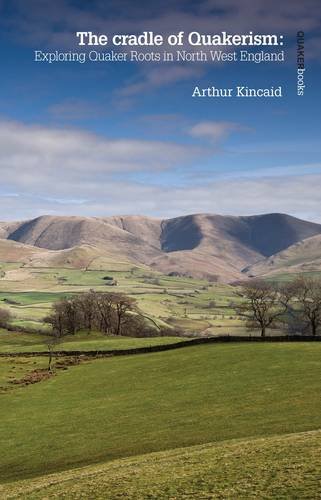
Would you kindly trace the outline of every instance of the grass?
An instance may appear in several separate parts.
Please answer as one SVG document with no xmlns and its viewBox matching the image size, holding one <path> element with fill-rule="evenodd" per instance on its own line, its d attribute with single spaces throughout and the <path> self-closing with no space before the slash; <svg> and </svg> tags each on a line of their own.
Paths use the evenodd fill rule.
<svg viewBox="0 0 321 500">
<path fill-rule="evenodd" d="M 321 466 L 321 431 L 314 431 L 303 433 L 250 440 L 209 444 L 157 453 L 112 462 L 64 472 L 31 480 L 0 486 L 0 493 L 3 500 L 17 498 L 32 499 L 57 498 L 74 500 L 83 498 L 116 500 L 127 498 L 134 500 L 152 499 L 156 500 L 181 499 L 223 499 L 264 499 L 286 498 L 307 499 L 316 498 L 321 488 L 320 470 Z"/>
<path fill-rule="evenodd" d="M 149 346 L 170 344 L 183 341 L 188 339 L 181 337 L 161 337 L 139 338 L 134 338 L 114 336 L 105 336 L 94 332 L 90 334 L 86 333 L 78 333 L 74 336 L 65 337 L 63 342 L 57 346 L 57 350 L 77 350 L 81 351 L 88 350 L 101 350 L 126 349 Z M 18 352 L 47 351 L 46 340 L 48 336 L 35 334 L 15 332 L 11 332 L 6 330 L 0 329 L 0 353 Z"/>
<path fill-rule="evenodd" d="M 1 395 L 0 424 L 1 455 L 0 460 L 0 479 L 5 482 L 56 472 L 80 466 L 163 450 L 234 439 L 245 439 L 312 430 L 321 428 L 321 402 L 320 395 L 321 345 L 308 343 L 294 344 L 248 344 L 196 346 L 170 352 L 92 361 L 71 368 L 46 381 L 26 387 L 22 387 Z M 239 467 L 244 463 L 240 454 Z"/>
<path fill-rule="evenodd" d="M 4 302 L 7 301 L 11 301 L 15 305 L 31 305 L 37 303 L 52 303 L 63 298 L 67 298 L 69 295 L 64 292 L 44 292 L 30 291 L 28 292 L 0 292 L 0 301 Z"/>
<path fill-rule="evenodd" d="M 47 366 L 47 357 L 0 358 L 0 479 L 4 484 L 0 489 L 0 498 L 106 498 L 106 490 L 110 499 L 229 498 L 313 498 L 320 489 L 320 432 L 313 431 L 321 427 L 320 373 L 321 365 L 321 344 L 300 343 L 296 344 L 267 344 L 203 345 L 169 352 L 87 361 L 56 373 L 54 377 L 29 386 L 16 386 L 11 381 L 21 379 L 33 370 Z M 168 277 L 147 269 L 97 260 L 93 270 L 29 268 L 18 263 L 0 264 L 5 274 L 0 280 L 0 307 L 9 308 L 14 316 L 14 325 L 44 329 L 43 320 L 54 301 L 91 289 L 122 292 L 135 298 L 142 311 L 160 325 L 179 328 L 204 335 L 248 335 L 232 304 L 239 300 L 233 287 L 185 277 Z M 82 333 L 65 339 L 59 348 L 69 350 L 121 349 L 178 342 L 185 339 L 176 337 L 142 338 L 124 338 Z M 0 331 L 0 353 L 46 351 L 44 335 Z M 117 280 L 117 287 L 107 287 L 103 278 L 107 274 Z M 286 274 L 277 279 L 289 279 Z"/>
<path fill-rule="evenodd" d="M 48 363 L 47 359 L 45 357 L 29 358 L 10 358 L 0 359 L 0 395 L 3 390 L 7 390 L 9 388 L 13 389 L 12 383 L 13 381 L 22 379 L 26 374 L 34 370 L 39 368 L 43 368 L 47 367 Z"/>
<path fill-rule="evenodd" d="M 236 313 L 230 304 L 239 300 L 235 295 L 232 287 L 227 285 L 210 283 L 204 280 L 182 277 L 172 277 L 141 268 L 129 269 L 115 269 L 112 263 L 104 270 L 89 270 L 58 268 L 36 268 L 23 266 L 19 263 L 1 264 L 7 271 L 5 276 L 0 279 L 0 307 L 8 307 L 14 316 L 14 325 L 32 328 L 44 329 L 43 318 L 47 315 L 52 303 L 58 300 L 93 288 L 100 291 L 115 291 L 127 294 L 135 298 L 142 311 L 160 325 L 169 326 L 177 326 L 192 332 L 202 332 L 212 327 L 229 326 L 234 326 Z M 105 276 L 112 276 L 117 282 L 117 287 L 106 286 Z M 175 318 L 175 323 L 171 322 L 169 318 Z M 209 308 L 210 301 L 214 304 Z"/>
<path fill-rule="evenodd" d="M 269 276 L 269 275 L 264 278 L 268 281 L 284 282 L 288 282 L 293 280 L 301 276 L 308 278 L 320 279 L 321 277 L 321 271 L 315 271 L 311 272 L 305 271 L 307 272 L 299 272 L 297 273 L 293 272 L 289 273 L 283 272 L 285 273 L 279 272 L 277 273 Z"/>
</svg>

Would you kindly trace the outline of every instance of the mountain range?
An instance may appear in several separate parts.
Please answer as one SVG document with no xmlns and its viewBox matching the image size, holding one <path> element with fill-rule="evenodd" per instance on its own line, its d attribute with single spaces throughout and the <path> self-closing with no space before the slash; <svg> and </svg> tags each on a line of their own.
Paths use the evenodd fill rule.
<svg viewBox="0 0 321 500">
<path fill-rule="evenodd" d="M 140 216 L 83 217 L 75 216 L 42 216 L 26 221 L 0 222 L 0 261 L 19 261 L 31 266 L 63 266 L 79 268 L 103 268 L 104 262 L 114 260 L 127 262 L 137 265 L 144 265 L 167 274 L 172 273 L 197 277 L 216 278 L 226 282 L 241 279 L 248 275 L 257 276 L 287 271 L 300 272 L 306 270 L 321 270 L 321 224 L 305 221 L 285 214 L 274 213 L 252 216 L 228 216 L 205 214 L 196 214 L 167 219 L 162 219 Z"/>
</svg>

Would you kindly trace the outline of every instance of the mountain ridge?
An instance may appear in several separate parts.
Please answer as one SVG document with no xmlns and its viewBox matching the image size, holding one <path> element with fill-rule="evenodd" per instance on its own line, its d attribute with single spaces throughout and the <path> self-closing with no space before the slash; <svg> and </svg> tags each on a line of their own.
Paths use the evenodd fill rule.
<svg viewBox="0 0 321 500">
<path fill-rule="evenodd" d="M 254 276 L 266 276 L 284 273 L 300 273 L 321 271 L 321 235 L 319 234 L 308 238 L 304 239 L 277 253 L 264 260 L 258 262 L 248 268 L 249 275 Z"/>
<path fill-rule="evenodd" d="M 175 273 L 200 277 L 217 277 L 223 281 L 232 281 L 244 276 L 244 269 L 251 273 L 256 264 L 264 261 L 294 245 L 309 238 L 321 235 L 321 224 L 302 220 L 287 214 L 276 213 L 245 216 L 235 216 L 197 213 L 166 219 L 135 215 L 96 217 L 43 215 L 36 218 L 23 221 L 0 222 L 0 239 L 16 242 L 36 248 L 59 252 L 81 247 L 83 254 L 87 252 L 120 258 L 133 263 L 140 263 L 165 273 Z"/>
</svg>

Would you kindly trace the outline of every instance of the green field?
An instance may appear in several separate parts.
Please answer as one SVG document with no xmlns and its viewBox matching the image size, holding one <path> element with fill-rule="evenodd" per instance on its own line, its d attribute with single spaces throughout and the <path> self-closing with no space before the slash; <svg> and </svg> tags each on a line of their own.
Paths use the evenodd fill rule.
<svg viewBox="0 0 321 500">
<path fill-rule="evenodd" d="M 9 309 L 13 315 L 12 326 L 23 327 L 26 331 L 0 331 L 0 379 L 0 464 L 0 498 L 42 499 L 47 498 L 134 499 L 285 498 L 315 498 L 320 489 L 321 407 L 321 343 L 239 343 L 197 345 L 164 352 L 86 360 L 68 356 L 54 359 L 54 373 L 48 376 L 48 329 L 43 320 L 50 311 L 53 302 L 91 289 L 122 292 L 136 299 L 141 312 L 154 323 L 173 330 L 171 335 L 146 338 L 115 337 L 85 332 L 63 338 L 57 349 L 74 351 L 127 349 L 176 343 L 186 339 L 182 333 L 205 336 L 249 333 L 234 309 L 238 299 L 233 286 L 185 277 L 166 276 L 143 268 L 112 265 L 104 270 L 29 268 L 16 263 L 2 265 L 4 273 L 0 279 L 0 306 Z M 106 286 L 105 276 L 112 276 L 118 286 Z M 44 355 L 27 357 L 24 353 L 40 350 Z M 276 335 L 278 330 L 270 330 L 269 335 Z"/>
<path fill-rule="evenodd" d="M 0 268 L 6 269 L 5 276 L 0 278 L 0 307 L 9 308 L 13 315 L 12 325 L 35 330 L 47 331 L 48 327 L 43 322 L 43 318 L 48 315 L 53 302 L 92 289 L 100 291 L 114 291 L 124 293 L 136 299 L 138 305 L 142 312 L 160 326 L 175 328 L 198 335 L 243 335 L 248 334 L 241 319 L 235 310 L 235 306 L 241 299 L 235 294 L 235 287 L 220 283 L 214 283 L 199 279 L 163 275 L 147 269 L 110 263 L 110 267 L 103 270 L 94 270 L 55 268 L 29 268 L 18 263 L 0 263 Z M 291 278 L 289 274 L 282 274 L 269 279 L 285 281 Z M 105 276 L 110 276 L 117 282 L 117 286 L 107 286 Z"/>
<path fill-rule="evenodd" d="M 149 317 L 159 325 L 171 328 L 180 328 L 191 333 L 209 335 L 225 333 L 245 334 L 243 323 L 237 316 L 233 306 L 239 299 L 235 294 L 235 290 L 231 286 L 187 277 L 174 277 L 168 276 L 142 268 L 114 269 L 115 265 L 105 270 L 54 269 L 44 268 L 29 268 L 18 263 L 5 264 L 6 271 L 5 276 L 0 279 L 0 307 L 9 308 L 13 315 L 13 326 L 45 331 L 47 327 L 43 322 L 43 318 L 49 313 L 52 303 L 58 300 L 92 289 L 103 291 L 115 291 L 124 293 L 136 299 L 139 307 L 144 314 Z M 104 277 L 111 276 L 117 282 L 117 286 L 107 286 Z"/>
<path fill-rule="evenodd" d="M 106 336 L 99 334 L 78 333 L 74 336 L 64 337 L 64 341 L 57 346 L 58 350 L 75 351 L 98 350 L 117 350 L 158 345 L 170 344 L 187 340 L 185 337 L 158 337 L 136 338 L 113 336 Z M 8 353 L 13 352 L 18 353 L 40 351 L 47 351 L 47 336 L 34 334 L 15 332 L 10 332 L 0 328 L 0 353 Z"/>
<path fill-rule="evenodd" d="M 37 369 L 47 368 L 48 363 L 46 357 L 35 357 L 31 358 L 23 357 L 17 358 L 8 358 L 0 360 L 0 394 L 10 389 L 11 390 L 17 387 L 16 385 L 12 385 L 13 383 L 22 379 L 29 373 Z"/>
<path fill-rule="evenodd" d="M 259 498 L 306 499 L 317 498 L 321 487 L 320 471 L 321 467 L 321 431 L 316 431 L 282 436 L 209 444 L 144 455 L 144 456 L 113 461 L 97 465 L 46 476 L 38 479 L 18 482 L 0 487 L 0 493 L 4 499 L 14 498 L 41 499 L 47 498 L 76 499 L 86 498 L 116 500 L 127 498 L 134 500 L 149 499 L 155 500 L 212 498 L 219 499 L 255 499 Z"/>
<path fill-rule="evenodd" d="M 158 451 L 235 439 L 245 439 L 294 433 L 321 428 L 321 402 L 320 395 L 321 345 L 309 343 L 291 344 L 244 344 L 195 346 L 173 351 L 135 356 L 128 356 L 91 361 L 72 367 L 43 382 L 1 393 L 0 428 L 1 447 L 0 466 L 0 479 L 6 482 L 116 459 Z M 7 359 L 1 359 L 1 363 L 7 364 Z"/>
</svg>

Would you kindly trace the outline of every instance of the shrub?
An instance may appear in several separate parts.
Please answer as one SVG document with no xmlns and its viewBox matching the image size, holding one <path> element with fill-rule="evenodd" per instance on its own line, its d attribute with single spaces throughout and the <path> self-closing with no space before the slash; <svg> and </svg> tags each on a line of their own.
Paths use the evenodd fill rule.
<svg viewBox="0 0 321 500">
<path fill-rule="evenodd" d="M 12 315 L 9 310 L 2 308 L 0 308 L 0 327 L 3 328 L 7 328 L 9 324 L 11 319 L 12 319 Z"/>
</svg>

